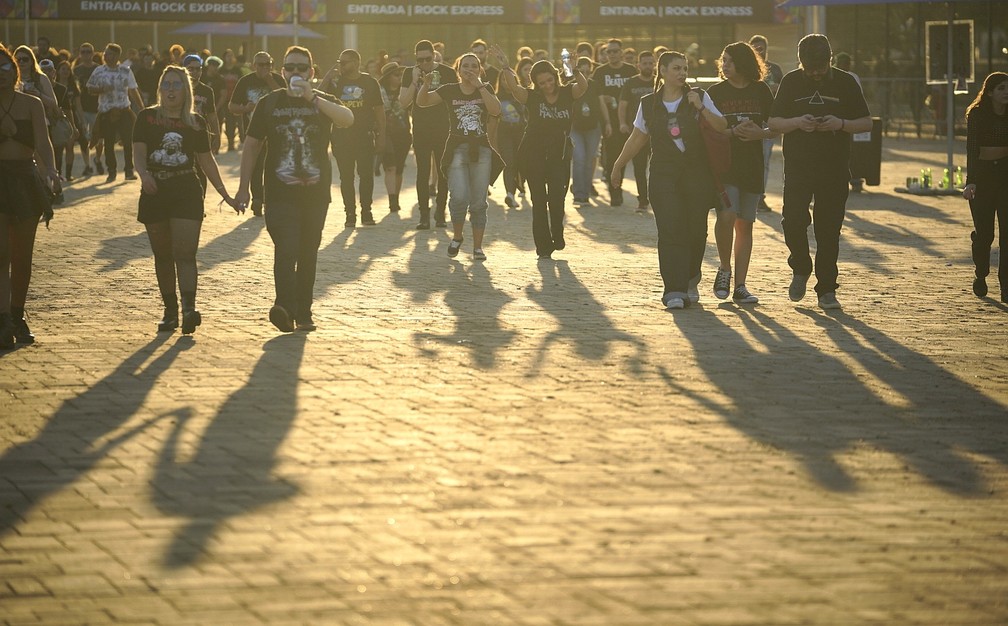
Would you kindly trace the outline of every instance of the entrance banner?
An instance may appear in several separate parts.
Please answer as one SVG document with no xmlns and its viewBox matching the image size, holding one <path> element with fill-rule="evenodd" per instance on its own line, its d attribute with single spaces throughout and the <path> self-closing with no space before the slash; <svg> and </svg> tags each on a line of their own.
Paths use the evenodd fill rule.
<svg viewBox="0 0 1008 626">
<path fill-rule="evenodd" d="M 31 0 L 31 19 L 60 19 L 114 21 L 143 21 L 154 20 L 214 22 L 245 22 L 250 21 L 268 23 L 293 21 L 293 0 Z M 7 17 L 3 12 L 7 5 L 22 4 L 21 0 L 0 0 L 0 16 Z M 24 12 L 13 9 L 12 13 L 19 13 L 22 18 Z"/>
</svg>

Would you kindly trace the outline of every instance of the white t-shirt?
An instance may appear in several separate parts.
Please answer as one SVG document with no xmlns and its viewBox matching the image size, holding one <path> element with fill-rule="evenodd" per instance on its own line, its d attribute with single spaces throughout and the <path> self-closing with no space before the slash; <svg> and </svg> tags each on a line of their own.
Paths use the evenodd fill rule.
<svg viewBox="0 0 1008 626">
<path fill-rule="evenodd" d="M 645 134 L 649 134 L 643 114 L 642 105 L 639 105 L 633 126 Z M 702 103 L 705 108 L 720 116 L 721 114 L 714 104 L 710 97 L 704 92 Z M 675 113 L 683 99 L 681 96 L 679 99 L 670 102 L 662 101 L 669 113 Z M 674 142 L 681 152 L 686 152 L 685 144 L 681 138 L 675 138 Z"/>
<path fill-rule="evenodd" d="M 120 64 L 115 68 L 111 68 L 106 65 L 98 66 L 92 74 L 87 83 L 88 87 L 94 86 L 101 89 L 98 95 L 98 113 L 104 113 L 113 109 L 119 109 L 130 108 L 129 91 L 138 87 L 131 69 Z"/>
</svg>

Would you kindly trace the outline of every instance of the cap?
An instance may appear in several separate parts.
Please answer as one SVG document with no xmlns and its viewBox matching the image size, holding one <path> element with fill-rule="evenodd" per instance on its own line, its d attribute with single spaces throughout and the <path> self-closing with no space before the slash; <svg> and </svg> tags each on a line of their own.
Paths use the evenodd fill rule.
<svg viewBox="0 0 1008 626">
<path fill-rule="evenodd" d="M 206 59 L 206 64 L 212 64 L 219 67 L 223 65 L 223 62 L 221 58 L 216 56 L 211 56 Z"/>
<path fill-rule="evenodd" d="M 183 67 L 188 66 L 188 64 L 195 61 L 199 63 L 200 67 L 204 66 L 203 65 L 203 59 L 198 55 L 194 54 L 190 54 L 185 56 L 182 62 Z"/>
<path fill-rule="evenodd" d="M 44 70 L 49 69 L 55 69 L 54 62 L 50 59 L 44 59 L 39 62 L 39 67 Z"/>
</svg>

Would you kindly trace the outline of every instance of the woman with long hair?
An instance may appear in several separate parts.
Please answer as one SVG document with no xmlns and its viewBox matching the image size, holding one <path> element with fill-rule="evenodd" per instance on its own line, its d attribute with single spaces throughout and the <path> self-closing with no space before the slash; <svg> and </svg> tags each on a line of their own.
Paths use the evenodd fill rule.
<svg viewBox="0 0 1008 626">
<path fill-rule="evenodd" d="M 564 228 L 564 205 L 570 182 L 573 146 L 570 136 L 576 100 L 582 97 L 588 88 L 588 81 L 578 68 L 567 65 L 565 69 L 573 74 L 573 83 L 562 85 L 558 70 L 548 61 L 536 61 L 531 70 L 532 88 L 527 89 L 518 83 L 516 73 L 504 72 L 505 82 L 517 101 L 525 105 L 528 111 L 528 124 L 518 152 L 519 166 L 528 183 L 532 202 L 533 218 L 533 237 L 539 259 L 549 259 L 554 251 L 565 249 Z M 501 62 L 506 59 L 499 47 L 495 46 L 493 52 Z"/>
<path fill-rule="evenodd" d="M 16 344 L 29 344 L 35 341 L 25 318 L 26 298 L 31 276 L 33 250 L 38 223 L 42 217 L 48 222 L 52 215 L 50 189 L 59 190 L 59 176 L 48 135 L 44 108 L 40 100 L 17 89 L 20 82 L 19 64 L 8 49 L 0 45 L 0 307 L 0 349 L 11 349 Z"/>
<path fill-rule="evenodd" d="M 32 48 L 22 44 L 14 50 L 14 57 L 20 73 L 21 91 L 29 95 L 35 96 L 41 100 L 47 114 L 51 114 L 58 110 L 58 103 L 50 80 L 41 69 Z"/>
<path fill-rule="evenodd" d="M 63 171 L 64 154 L 65 155 L 66 167 L 64 179 L 69 182 L 73 180 L 72 172 L 75 159 L 75 142 L 79 135 L 80 121 L 83 117 L 79 101 L 80 91 L 68 61 L 60 61 L 58 66 L 46 72 L 51 79 L 56 92 L 59 109 L 69 122 L 73 130 L 73 135 L 70 141 L 63 146 L 54 146 L 57 169 Z"/>
<path fill-rule="evenodd" d="M 504 203 L 510 208 L 518 208 L 519 204 L 515 197 L 521 181 L 517 158 L 518 147 L 525 132 L 527 121 L 527 110 L 523 103 L 517 100 L 506 87 L 506 77 L 509 71 L 500 71 L 495 89 L 501 104 L 501 116 L 497 131 L 496 144 L 505 165 L 502 175 L 506 194 Z M 532 60 L 526 57 L 517 62 L 514 69 L 520 84 L 526 89 L 531 86 L 524 78 L 531 68 Z"/>
<path fill-rule="evenodd" d="M 469 214 L 473 238 L 473 259 L 477 261 L 487 260 L 482 245 L 487 219 L 487 193 L 490 181 L 493 150 L 489 142 L 488 121 L 490 116 L 499 116 L 501 112 L 500 102 L 487 84 L 480 80 L 481 65 L 477 55 L 468 52 L 458 59 L 459 82 L 445 84 L 430 92 L 432 72 L 422 76 L 423 88 L 417 92 L 416 104 L 422 108 L 445 103 L 449 122 L 449 135 L 441 161 L 441 168 L 447 174 L 449 196 L 448 205 L 453 227 L 453 236 L 446 251 L 449 257 L 456 257 L 462 244 L 466 214 Z"/>
<path fill-rule="evenodd" d="M 172 331 L 179 326 L 179 302 L 175 285 L 177 279 L 182 308 L 181 330 L 183 334 L 192 334 L 201 323 L 201 316 L 195 305 L 197 282 L 196 254 L 203 216 L 204 193 L 195 168 L 197 163 L 220 196 L 230 205 L 234 204 L 223 183 L 210 147 L 209 130 L 206 120 L 194 112 L 192 84 L 186 68 L 169 64 L 162 73 L 157 90 L 156 104 L 143 110 L 134 124 L 132 149 L 137 173 L 142 183 L 137 220 L 144 224 L 152 247 L 157 281 L 164 305 L 164 314 L 157 331 Z"/>
<path fill-rule="evenodd" d="M 986 279 L 990 270 L 990 254 L 994 236 L 995 216 L 998 223 L 998 238 L 1000 250 L 998 273 L 1001 302 L 1008 302 L 1008 254 L 1005 249 L 1008 242 L 1008 110 L 1008 73 L 992 72 L 984 81 L 981 91 L 967 109 L 967 177 L 963 195 L 969 202 L 975 230 L 971 234 L 973 259 L 975 266 L 974 292 L 977 297 L 986 297 L 988 290 Z"/>
<path fill-rule="evenodd" d="M 650 197 L 658 231 L 657 245 L 660 271 L 664 285 L 662 301 L 667 309 L 681 309 L 699 300 L 698 286 L 706 241 L 707 213 L 719 203 L 702 133 L 700 118 L 717 131 L 724 132 L 728 125 L 707 94 L 687 86 L 688 58 L 680 52 L 666 51 L 659 58 L 653 93 L 643 97 L 638 109 L 633 129 L 610 173 L 613 187 L 620 188 L 623 169 L 649 141 L 652 152 L 650 164 L 651 192 Z"/>
<path fill-rule="evenodd" d="M 753 228 L 758 207 L 764 191 L 764 163 L 763 140 L 776 135 L 766 127 L 773 101 L 772 91 L 763 80 L 767 70 L 761 58 L 747 42 L 735 42 L 725 47 L 717 63 L 723 81 L 710 87 L 708 92 L 715 105 L 728 121 L 732 155 L 730 169 L 721 179 L 731 206 L 718 206 L 715 234 L 720 263 L 714 282 L 713 290 L 716 297 L 726 299 L 730 294 L 736 303 L 749 304 L 758 302 L 758 297 L 752 294 L 746 286 L 753 242 Z M 732 283 L 733 259 L 734 263 L 734 289 Z"/>
<path fill-rule="evenodd" d="M 400 105 L 397 96 L 401 87 L 402 67 L 396 62 L 389 62 L 382 67 L 379 83 L 385 107 L 386 121 L 386 139 L 383 153 L 379 157 L 384 170 L 384 180 L 389 199 L 389 210 L 394 213 L 400 211 L 399 196 L 401 190 L 406 160 L 412 143 L 412 136 L 409 112 Z"/>
</svg>

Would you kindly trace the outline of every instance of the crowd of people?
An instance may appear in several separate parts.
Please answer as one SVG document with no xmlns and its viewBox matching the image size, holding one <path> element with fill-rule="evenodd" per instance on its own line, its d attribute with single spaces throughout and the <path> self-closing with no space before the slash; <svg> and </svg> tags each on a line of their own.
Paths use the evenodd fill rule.
<svg viewBox="0 0 1008 626">
<path fill-rule="evenodd" d="M 870 131 L 872 122 L 857 77 L 836 67 L 828 38 L 813 33 L 798 42 L 799 68 L 786 74 L 767 58 L 768 40 L 760 35 L 726 45 L 717 61 L 721 82 L 703 91 L 690 84 L 691 57 L 663 46 L 637 52 L 624 48 L 620 39 L 581 43 L 557 61 L 524 46 L 513 57 L 480 39 L 451 63 L 442 44 L 424 40 L 415 45 L 412 60 L 404 54 L 363 62 L 359 50 L 343 50 L 334 66 L 323 74 L 309 49 L 291 45 L 278 69 L 268 51 L 256 52 L 249 68 L 229 49 L 220 56 L 173 45 L 162 59 L 150 51 L 80 45 L 76 55 L 53 49 L 47 39 L 0 54 L 0 277 L 0 349 L 34 341 L 24 313 L 36 227 L 61 200 L 62 184 L 74 180 L 77 147 L 84 165 L 78 176 L 104 175 L 111 184 L 120 170 L 115 147 L 121 143 L 123 178 L 139 181 L 138 219 L 147 229 L 165 312 L 157 330 L 193 333 L 202 320 L 196 306 L 196 252 L 208 185 L 237 212 L 263 216 L 274 247 L 275 300 L 268 317 L 280 331 L 313 330 L 312 301 L 318 251 L 334 185 L 329 150 L 337 163 L 346 228 L 375 225 L 374 179 L 383 172 L 389 212 L 399 212 L 405 165 L 411 149 L 416 161 L 417 230 L 452 226 L 446 255 L 456 258 L 465 242 L 465 219 L 470 220 L 473 261 L 486 261 L 488 188 L 500 176 L 509 209 L 527 190 L 532 206 L 531 232 L 540 261 L 564 249 L 565 206 L 570 192 L 576 205 L 596 198 L 614 208 L 623 205 L 623 171 L 633 164 L 638 212 L 654 212 L 664 307 L 679 310 L 699 301 L 708 213 L 716 209 L 715 235 L 719 264 L 711 288 L 716 297 L 750 305 L 760 299 L 747 287 L 756 212 L 770 210 L 765 201 L 770 157 L 776 138 L 782 135 L 785 174 L 782 221 L 792 274 L 789 298 L 800 302 L 813 272 L 819 307 L 837 310 L 839 240 L 848 195 L 850 135 Z M 968 113 L 969 175 L 964 193 L 974 213 L 975 294 L 984 297 L 996 214 L 1003 245 L 1008 204 L 1008 124 L 1005 117 L 1008 84 L 998 72 L 990 76 Z M 213 155 L 241 148 L 240 184 L 233 196 L 227 190 Z M 1008 262 L 1002 254 L 998 279 L 1006 285 Z M 600 164 L 607 199 L 594 186 Z M 812 224 L 817 250 L 813 260 L 807 234 Z"/>
</svg>

